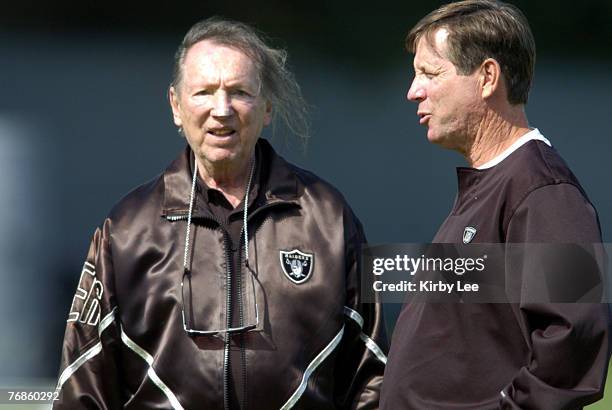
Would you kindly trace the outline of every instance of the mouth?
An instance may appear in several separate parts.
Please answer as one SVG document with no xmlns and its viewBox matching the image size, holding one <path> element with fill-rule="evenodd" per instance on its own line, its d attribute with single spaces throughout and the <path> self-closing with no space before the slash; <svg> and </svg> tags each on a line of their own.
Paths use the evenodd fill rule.
<svg viewBox="0 0 612 410">
<path fill-rule="evenodd" d="M 427 125 L 432 115 L 429 113 L 417 113 L 417 114 L 419 118 L 419 124 L 422 125 Z"/>
<path fill-rule="evenodd" d="M 236 130 L 232 128 L 228 128 L 224 127 L 225 128 L 218 128 L 208 129 L 207 133 L 214 136 L 215 137 L 220 138 L 224 138 L 231 137 L 236 134 Z"/>
</svg>

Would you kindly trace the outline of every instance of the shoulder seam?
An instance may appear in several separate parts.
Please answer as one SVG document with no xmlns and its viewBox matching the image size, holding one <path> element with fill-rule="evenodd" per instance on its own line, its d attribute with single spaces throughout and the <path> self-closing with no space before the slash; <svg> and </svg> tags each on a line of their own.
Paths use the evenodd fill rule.
<svg viewBox="0 0 612 410">
<path fill-rule="evenodd" d="M 535 185 L 526 191 L 526 192 L 511 211 L 509 214 L 507 221 L 504 225 L 504 232 L 506 231 L 515 213 L 530 194 L 539 189 L 549 186 L 567 184 L 575 187 L 581 195 L 581 196 L 585 197 L 583 191 L 580 186 L 573 182 L 568 180 L 555 179 L 555 180 Z M 591 202 L 587 200 L 587 202 Z"/>
<path fill-rule="evenodd" d="M 556 175 L 550 167 L 550 166 L 543 153 L 541 144 L 538 144 L 536 140 L 536 147 L 541 160 L 545 165 L 548 171 L 550 176 L 554 179 Z"/>
</svg>

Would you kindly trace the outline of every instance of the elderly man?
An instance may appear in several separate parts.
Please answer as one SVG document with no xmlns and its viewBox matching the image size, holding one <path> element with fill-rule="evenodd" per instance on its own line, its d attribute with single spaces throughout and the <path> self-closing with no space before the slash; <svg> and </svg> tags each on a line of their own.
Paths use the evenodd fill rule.
<svg viewBox="0 0 612 410">
<path fill-rule="evenodd" d="M 287 122 L 288 128 L 304 134 L 304 105 L 298 85 L 285 67 L 285 52 L 268 47 L 252 28 L 240 23 L 211 19 L 196 23 L 186 35 L 176 54 L 174 77 L 169 93 L 174 122 L 189 145 L 161 176 L 134 190 L 118 203 L 93 238 L 70 311 L 65 335 L 56 409 L 97 408 L 254 409 L 377 409 L 385 361 L 386 341 L 380 305 L 361 303 L 358 254 L 365 240 L 362 227 L 338 191 L 314 175 L 284 161 L 260 135 L 276 115 Z"/>
<path fill-rule="evenodd" d="M 434 238 L 436 243 L 544 243 L 551 242 L 592 243 L 601 241 L 597 213 L 576 178 L 546 138 L 536 129 L 530 128 L 524 110 L 531 82 L 535 58 L 535 45 L 528 23 L 519 9 L 505 3 L 485 0 L 469 0 L 445 5 L 423 18 L 409 33 L 406 43 L 408 50 L 414 53 L 415 76 L 407 96 L 418 104 L 417 113 L 420 123 L 426 126 L 428 141 L 459 152 L 466 158 L 470 168 L 458 168 L 458 195 L 452 210 Z M 601 398 L 608 361 L 607 308 L 599 304 L 560 304 L 542 303 L 486 304 L 417 303 L 407 300 L 402 309 L 393 336 L 381 402 L 382 409 L 575 409 Z"/>
</svg>

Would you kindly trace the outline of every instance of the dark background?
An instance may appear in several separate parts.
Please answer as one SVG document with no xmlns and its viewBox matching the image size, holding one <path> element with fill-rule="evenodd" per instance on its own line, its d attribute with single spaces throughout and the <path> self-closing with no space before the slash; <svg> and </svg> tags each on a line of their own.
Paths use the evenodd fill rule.
<svg viewBox="0 0 612 410">
<path fill-rule="evenodd" d="M 250 23 L 269 35 L 274 45 L 289 49 L 291 65 L 311 106 L 312 136 L 306 152 L 279 127 L 271 140 L 284 155 L 333 183 L 343 192 L 364 224 L 370 243 L 429 242 L 451 207 L 456 192 L 454 167 L 465 164 L 460 156 L 429 144 L 415 114 L 416 106 L 404 100 L 412 75 L 412 59 L 403 49 L 404 35 L 419 18 L 442 3 L 433 1 L 395 2 L 316 1 L 294 4 L 287 2 L 176 2 L 153 6 L 151 2 L 44 2 L 27 0 L 3 4 L 0 19 L 0 207 L 0 380 L 56 377 L 63 331 L 91 234 L 115 202 L 129 190 L 160 173 L 185 143 L 175 132 L 166 98 L 174 51 L 188 28 L 199 19 L 216 14 Z M 515 1 L 530 20 L 538 48 L 536 74 L 527 112 L 532 126 L 538 127 L 571 165 L 599 212 L 605 241 L 612 236 L 611 150 L 609 97 L 612 85 L 612 1 Z M 400 305 L 388 305 L 390 327 Z"/>
</svg>

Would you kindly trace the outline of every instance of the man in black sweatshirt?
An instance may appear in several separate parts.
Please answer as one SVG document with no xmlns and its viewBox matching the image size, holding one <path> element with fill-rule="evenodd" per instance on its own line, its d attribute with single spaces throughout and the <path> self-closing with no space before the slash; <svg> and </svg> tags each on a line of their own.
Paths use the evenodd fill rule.
<svg viewBox="0 0 612 410">
<path fill-rule="evenodd" d="M 580 184 L 548 140 L 536 129 L 529 127 L 524 109 L 531 83 L 535 59 L 535 44 L 527 20 L 516 7 L 499 2 L 484 0 L 469 0 L 446 5 L 424 17 L 407 35 L 406 48 L 414 54 L 415 75 L 407 97 L 418 104 L 417 113 L 421 124 L 427 126 L 428 141 L 459 152 L 466 158 L 470 168 L 458 168 L 458 194 L 453 209 L 440 228 L 433 243 L 593 243 L 602 242 L 597 213 Z M 486 304 L 422 303 L 407 299 L 399 316 L 385 373 L 381 407 L 386 410 L 409 409 L 575 409 L 602 398 L 608 362 L 608 311 L 606 305 L 595 303 L 556 304 L 531 302 Z"/>
</svg>

